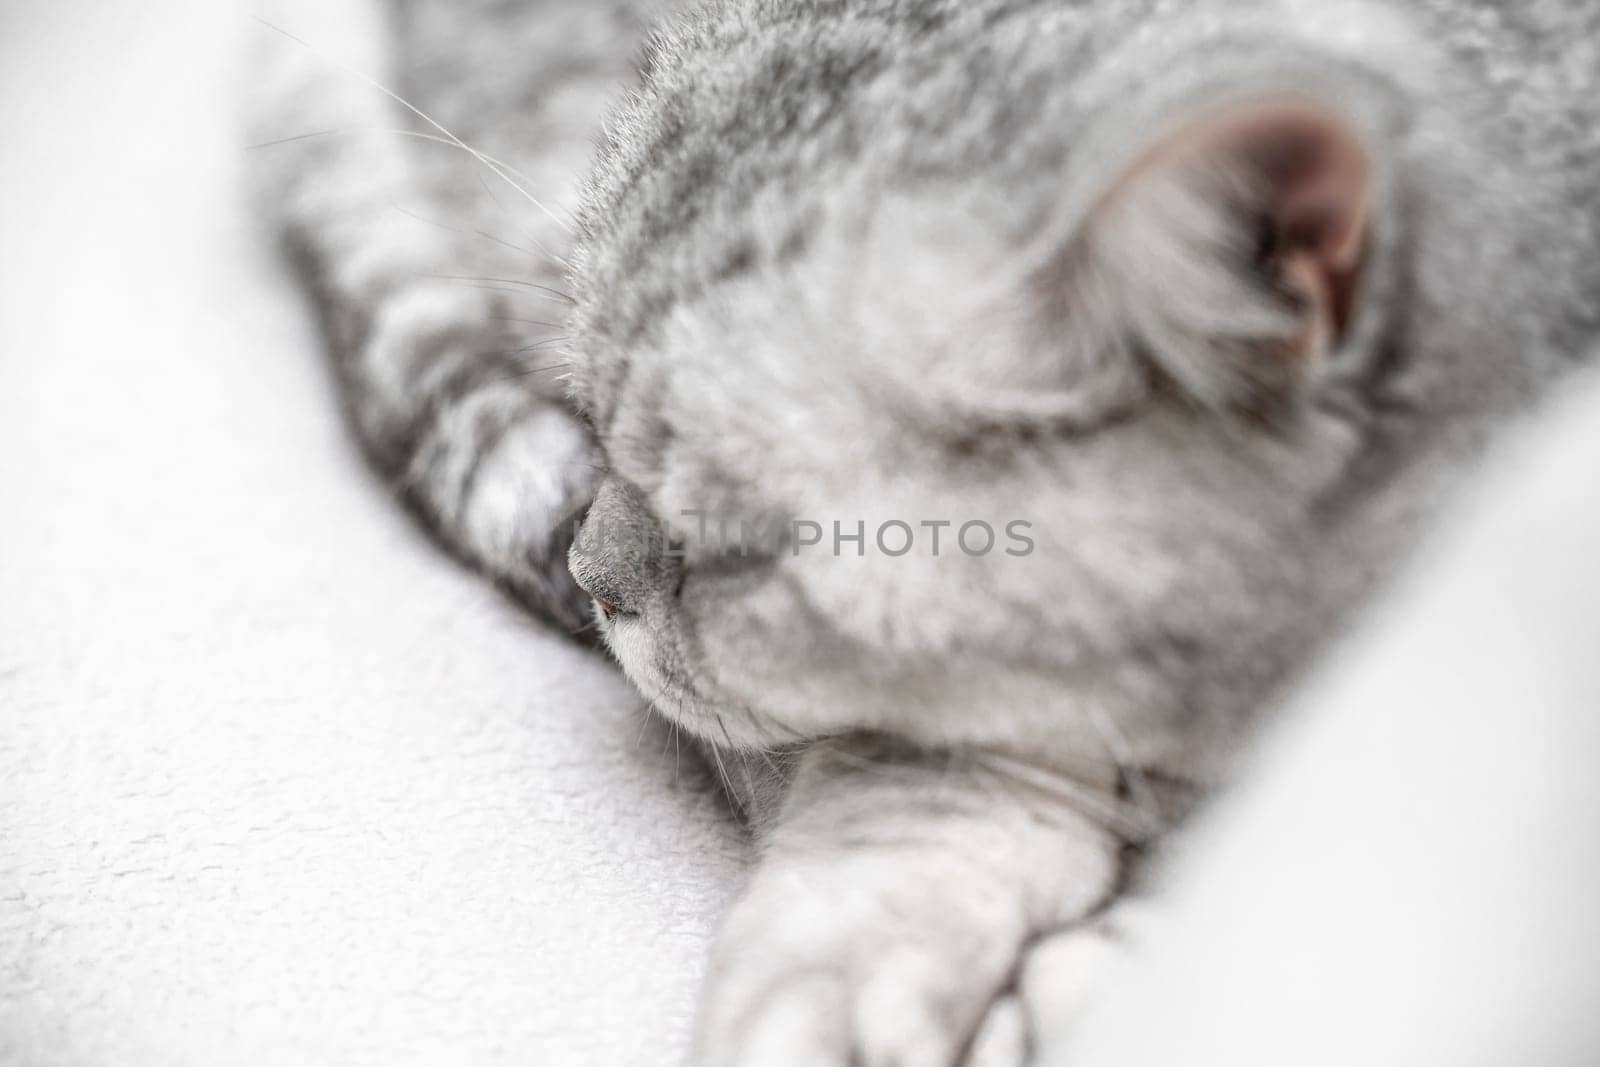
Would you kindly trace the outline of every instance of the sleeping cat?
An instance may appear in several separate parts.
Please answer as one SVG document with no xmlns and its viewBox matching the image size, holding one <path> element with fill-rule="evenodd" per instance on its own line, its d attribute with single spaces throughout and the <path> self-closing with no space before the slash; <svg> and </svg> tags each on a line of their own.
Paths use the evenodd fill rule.
<svg viewBox="0 0 1600 1067">
<path fill-rule="evenodd" d="M 1168 828 L 1410 544 L 1493 430 L 1527 408 L 1600 340 L 1600 8 L 1590 3 L 1070 0 L 716 0 L 669 16 L 617 107 L 604 111 L 661 4 L 575 0 L 405 0 L 387 9 L 391 33 L 360 38 L 348 63 L 398 90 L 405 104 L 336 65 L 315 12 L 278 20 L 313 47 L 284 46 L 262 91 L 277 143 L 255 157 L 276 212 L 318 301 L 353 424 L 375 463 L 445 544 L 560 626 L 593 627 L 658 710 L 708 746 L 761 833 L 762 860 L 719 937 L 697 1030 L 701 1064 L 955 1064 L 1025 945 L 1045 931 L 1080 930 L 1086 968 L 1099 956 L 1137 850 Z"/>
</svg>

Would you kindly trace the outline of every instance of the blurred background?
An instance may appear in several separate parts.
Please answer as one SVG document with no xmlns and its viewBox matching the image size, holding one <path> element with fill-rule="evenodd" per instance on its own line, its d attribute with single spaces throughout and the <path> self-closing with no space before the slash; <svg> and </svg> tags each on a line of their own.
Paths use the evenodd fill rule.
<svg viewBox="0 0 1600 1067">
<path fill-rule="evenodd" d="M 431 1063 L 667 1064 L 680 1061 L 707 938 L 746 864 L 746 841 L 695 767 L 674 757 L 626 684 L 604 661 L 545 633 L 434 551 L 370 480 L 342 429 L 307 314 L 251 220 L 241 180 L 250 163 L 237 117 L 258 25 L 245 4 L 13 0 L 0 7 L 0 860 L 0 1064 Z M 1209 821 L 1177 877 L 1172 937 L 1069 1054 L 1069 1037 L 1041 1030 L 1040 1060 L 1075 1064 L 1600 1063 L 1600 734 L 1600 494 L 1600 397 L 1591 386 L 1555 424 L 1510 451 L 1494 483 L 1370 632 L 1343 654 L 1263 756 L 1255 783 Z"/>
</svg>

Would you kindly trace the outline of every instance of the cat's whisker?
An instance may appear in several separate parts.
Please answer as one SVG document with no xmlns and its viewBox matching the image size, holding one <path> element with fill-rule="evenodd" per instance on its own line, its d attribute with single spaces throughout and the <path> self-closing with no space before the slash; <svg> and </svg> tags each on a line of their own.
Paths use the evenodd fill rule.
<svg viewBox="0 0 1600 1067">
<path fill-rule="evenodd" d="M 674 752 L 674 783 L 679 782 L 681 775 L 681 749 L 680 740 L 681 728 L 674 719 L 671 723 L 671 736 Z"/>
<path fill-rule="evenodd" d="M 473 154 L 472 150 L 449 138 L 425 131 L 395 127 L 373 126 L 350 126 L 315 130 L 253 143 L 244 146 L 246 150 L 251 151 L 280 146 L 316 138 L 338 136 L 351 136 L 359 134 L 375 134 L 410 138 L 440 145 Z M 503 161 L 486 153 L 477 153 L 487 160 L 526 180 L 525 176 Z M 483 188 L 497 204 L 501 203 L 479 174 L 478 179 Z"/>
<path fill-rule="evenodd" d="M 500 384 L 525 380 L 544 374 L 558 374 L 570 371 L 573 366 L 572 360 L 559 360 L 555 362 L 522 366 L 511 372 L 483 379 L 486 384 Z M 500 352 L 492 354 L 507 358 L 516 358 L 537 350 L 540 346 L 526 346 L 513 350 Z"/>
<path fill-rule="evenodd" d="M 460 234 L 464 232 L 458 228 L 423 216 L 395 202 L 391 201 L 389 205 L 390 209 L 426 225 L 449 232 Z"/>
<path fill-rule="evenodd" d="M 568 271 L 572 269 L 571 263 L 566 258 L 553 254 L 535 237 L 531 234 L 524 234 L 528 239 L 543 255 Z M 480 173 L 477 176 L 478 184 L 500 212 L 509 216 L 512 214 Z"/>
<path fill-rule="evenodd" d="M 706 746 L 710 751 L 713 757 L 723 789 L 730 795 L 734 795 L 733 785 L 722 756 L 721 747 L 715 744 Z M 720 713 L 714 713 L 714 717 L 720 731 L 724 737 L 728 739 L 728 731 Z M 729 738 L 730 749 L 733 745 Z"/>
<path fill-rule="evenodd" d="M 518 380 L 531 377 L 540 374 L 562 372 L 570 369 L 573 365 L 568 361 L 564 361 L 553 364 L 543 365 L 528 368 L 510 376 L 509 380 Z"/>
<path fill-rule="evenodd" d="M 393 209 L 424 224 L 464 236 L 478 237 L 522 255 L 530 256 L 536 259 L 542 257 L 553 265 L 565 268 L 569 267 L 566 260 L 552 252 L 530 235 L 531 246 L 522 246 L 498 237 L 482 229 L 468 231 L 433 220 L 424 217 L 397 204 L 390 204 Z"/>
<path fill-rule="evenodd" d="M 774 772 L 779 772 L 779 768 L 773 758 L 773 751 L 765 746 L 747 746 L 747 751 L 752 752 L 761 759 L 768 769 Z"/>
<path fill-rule="evenodd" d="M 463 147 L 446 138 L 424 131 L 379 127 L 356 127 L 316 131 L 249 145 L 249 150 L 290 143 L 315 137 L 367 133 L 413 138 L 458 149 Z M 526 234 L 529 245 L 519 245 L 477 228 L 472 234 L 522 254 L 543 258 L 553 264 L 566 270 L 572 269 L 570 261 L 553 251 L 532 234 Z M 405 214 L 427 224 L 452 232 L 465 235 L 468 231 L 426 218 L 396 205 L 392 205 Z M 480 185 L 496 207 L 505 212 L 504 204 L 479 173 L 477 177 Z M 520 172 L 485 152 L 484 158 L 527 180 Z"/>
<path fill-rule="evenodd" d="M 539 326 L 555 329 L 563 328 L 564 324 L 545 320 L 533 319 L 511 316 L 501 316 L 502 321 Z"/>
<path fill-rule="evenodd" d="M 575 637 L 583 635 L 595 630 L 598 625 L 596 621 L 591 621 L 575 628 L 570 630 L 569 634 Z"/>
<path fill-rule="evenodd" d="M 660 757 L 664 758 L 669 748 L 674 744 L 676 725 L 669 719 L 667 723 L 669 730 L 663 741 L 663 745 L 660 753 Z"/>
<path fill-rule="evenodd" d="M 522 279 L 488 276 L 459 275 L 428 272 L 420 276 L 446 280 L 452 280 L 535 290 L 569 304 L 576 304 L 575 300 L 568 294 L 551 286 Z"/>
<path fill-rule="evenodd" d="M 565 258 L 551 252 L 536 240 L 530 237 L 534 243 L 532 247 L 519 245 L 514 242 L 508 241 L 482 229 L 473 229 L 472 234 L 513 251 L 529 255 L 542 255 L 562 266 L 570 269 L 570 263 Z"/>
<path fill-rule="evenodd" d="M 524 299 L 530 299 L 570 307 L 574 302 L 571 298 L 555 290 L 529 283 L 521 283 L 508 279 L 479 279 L 470 277 L 419 272 L 418 277 L 427 277 L 457 282 L 465 286 L 487 292 L 491 292 Z"/>
<path fill-rule="evenodd" d="M 463 280 L 462 285 L 488 292 L 493 292 L 511 296 L 517 296 L 526 298 L 543 300 L 552 303 L 563 303 L 556 298 L 537 293 L 531 293 L 508 286 L 482 283 Z"/>
<path fill-rule="evenodd" d="M 462 147 L 448 139 L 421 131 L 393 128 L 370 127 L 315 131 L 248 145 L 246 149 L 260 149 L 317 137 L 367 132 L 415 138 L 455 148 Z M 530 244 L 524 247 L 479 229 L 472 231 L 472 235 L 480 237 L 522 254 L 544 259 L 554 266 L 570 271 L 572 266 L 569 260 L 553 251 L 531 234 L 525 234 Z M 425 218 L 398 205 L 392 205 L 395 209 L 423 223 L 456 233 L 466 235 L 467 231 Z M 479 183 L 494 202 L 503 211 L 505 207 L 479 175 Z"/>
<path fill-rule="evenodd" d="M 642 703 L 635 708 L 635 713 L 641 717 L 641 726 L 636 739 L 634 747 L 636 752 L 641 745 L 645 735 L 651 724 L 649 703 Z"/>
<path fill-rule="evenodd" d="M 521 195 L 542 212 L 564 232 L 570 235 L 573 231 L 570 225 L 530 192 L 514 181 L 507 171 L 488 156 L 464 142 L 442 124 L 400 95 L 371 77 L 321 53 L 307 42 L 260 16 L 254 16 L 258 22 L 303 47 L 323 61 L 377 90 L 435 129 L 452 143 L 465 151 Z"/>
<path fill-rule="evenodd" d="M 742 704 L 738 707 L 743 716 L 754 732 L 758 735 L 767 735 L 771 733 L 759 719 L 751 708 Z M 768 765 L 774 770 L 778 769 L 768 759 Z M 759 749 L 765 755 L 765 749 Z"/>
<path fill-rule="evenodd" d="M 717 722 L 727 746 L 728 755 L 737 758 L 737 764 L 746 789 L 745 793 L 738 792 L 733 789 L 730 778 L 727 786 L 730 797 L 739 797 L 753 791 L 754 781 L 750 770 L 749 759 L 751 751 L 748 747 L 735 744 L 720 713 L 717 717 Z"/>
<path fill-rule="evenodd" d="M 536 258 L 543 257 L 557 266 L 568 267 L 567 260 L 551 252 L 530 235 L 533 246 L 522 246 L 498 237 L 482 229 L 467 230 L 428 218 L 395 202 L 391 202 L 389 206 L 392 210 L 431 227 L 464 236 L 478 237 L 518 253 Z"/>
<path fill-rule="evenodd" d="M 481 173 L 476 175 L 479 185 L 494 204 L 498 208 L 505 213 L 505 208 L 500 199 L 487 182 Z"/>
<path fill-rule="evenodd" d="M 541 340 L 515 349 L 506 354 L 512 356 L 516 356 L 558 348 L 570 341 L 570 337 L 561 336 Z M 566 368 L 571 366 L 571 361 L 561 361 L 554 364 L 543 365 L 535 370 Z"/>
<path fill-rule="evenodd" d="M 501 384 L 519 382 L 534 378 L 540 375 L 554 375 L 548 380 L 559 381 L 569 372 L 568 364 L 559 363 L 546 366 L 537 366 L 519 370 L 514 372 L 485 379 L 485 384 Z M 597 466 L 590 469 L 601 470 Z M 576 464 L 566 464 L 571 467 Z"/>
<path fill-rule="evenodd" d="M 311 139 L 348 133 L 353 131 L 337 129 L 326 129 L 305 132 L 298 134 L 275 138 L 265 141 L 252 143 L 244 146 L 247 151 L 252 151 L 285 145 Z"/>
</svg>

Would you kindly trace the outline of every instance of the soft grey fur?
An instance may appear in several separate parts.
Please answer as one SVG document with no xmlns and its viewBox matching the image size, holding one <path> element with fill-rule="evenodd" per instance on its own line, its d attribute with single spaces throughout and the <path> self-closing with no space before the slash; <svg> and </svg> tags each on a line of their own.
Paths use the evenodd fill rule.
<svg viewBox="0 0 1600 1067">
<path fill-rule="evenodd" d="M 276 148 L 289 232 L 308 257 L 361 437 L 451 546 L 561 620 L 577 601 L 554 572 L 568 510 L 596 493 L 586 528 L 640 537 L 578 540 L 573 571 L 616 611 L 594 613 L 613 652 L 662 713 L 712 745 L 763 824 L 765 860 L 730 919 L 712 968 L 698 1050 L 704 1064 L 955 1063 L 1030 937 L 1080 923 L 1093 960 L 1127 875 L 1127 852 L 1168 825 L 1193 788 L 1214 782 L 1246 731 L 1407 548 L 1493 429 L 1531 406 L 1600 337 L 1600 7 L 1582 2 L 1274 0 L 1228 3 L 1032 0 L 722 0 L 675 18 L 652 43 L 640 83 L 607 122 L 570 248 L 541 212 L 487 178 L 514 210 L 484 220 L 483 166 L 463 152 L 369 135 L 315 137 Z M 1307 100 L 1352 131 L 1370 153 L 1369 244 L 1355 316 L 1339 344 L 1296 364 L 1268 359 L 1298 329 L 1298 307 L 1250 264 L 1244 222 L 1222 194 L 1241 174 L 1175 172 L 1107 211 L 1153 147 L 1229 102 Z M 649 4 L 400 4 L 398 88 L 465 142 L 569 195 L 551 169 L 571 162 Z M 556 393 L 505 360 L 507 317 L 477 290 L 433 275 L 513 278 L 557 287 L 576 410 L 598 440 L 596 463 Z M 279 93 L 279 135 L 396 122 L 382 97 L 301 57 Z M 688 510 L 866 526 L 866 550 L 730 552 L 700 537 Z M 1031 521 L 1032 555 L 881 554 L 872 538 L 883 521 Z M 394 186 L 460 232 L 394 228 Z M 571 269 L 471 238 L 476 231 L 552 248 Z M 624 549 L 671 534 L 688 542 L 686 558 Z M 503 308 L 541 292 L 509 284 Z"/>
<path fill-rule="evenodd" d="M 566 401 L 567 267 L 571 210 L 606 107 L 631 69 L 648 23 L 664 2 L 403 2 L 326 6 L 288 1 L 268 7 L 252 127 L 258 188 L 315 295 L 353 425 L 373 462 L 448 547 L 505 585 L 526 604 L 570 631 L 585 628 L 588 600 L 565 573 L 571 525 L 591 496 L 596 460 Z M 349 9 L 365 6 L 367 31 L 350 40 Z M 426 111 L 428 123 L 387 93 Z"/>
</svg>

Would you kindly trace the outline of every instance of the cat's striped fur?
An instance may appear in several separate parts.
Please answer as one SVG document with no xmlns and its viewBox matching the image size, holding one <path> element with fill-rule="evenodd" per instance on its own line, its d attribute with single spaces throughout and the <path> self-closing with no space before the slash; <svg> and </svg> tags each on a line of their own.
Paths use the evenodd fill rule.
<svg viewBox="0 0 1600 1067">
<path fill-rule="evenodd" d="M 604 110 L 627 79 L 661 0 L 617 3 L 410 0 L 391 4 L 279 5 L 264 28 L 252 157 L 258 190 L 311 289 L 352 425 L 372 462 L 445 545 L 504 585 L 528 607 L 575 634 L 586 631 L 588 598 L 571 581 L 565 561 L 572 528 L 592 492 L 597 456 L 567 402 L 567 272 L 581 177 L 595 144 Z"/>
<path fill-rule="evenodd" d="M 1171 821 L 1163 793 L 1213 781 L 1245 734 L 1410 547 L 1489 437 L 1593 354 L 1600 335 L 1600 6 L 1578 0 L 712 0 L 668 24 L 626 102 L 602 127 L 603 100 L 628 73 L 653 4 L 583 0 L 404 0 L 357 60 L 430 116 L 436 127 L 332 64 L 317 26 L 282 20 L 314 47 L 286 46 L 264 97 L 273 104 L 257 168 L 322 311 L 352 419 L 367 450 L 448 545 L 569 628 L 584 619 L 583 597 L 564 575 L 565 517 L 591 499 L 588 525 L 694 538 L 688 510 L 852 523 L 1033 519 L 1040 551 L 1024 561 L 882 552 L 736 554 L 701 542 L 680 558 L 574 545 L 571 565 L 603 605 L 593 622 L 655 707 L 710 743 L 794 770 L 767 821 L 765 857 L 717 949 L 699 1049 L 707 1064 L 950 1064 L 1031 936 L 1113 907 L 1129 873 L 1124 851 Z M 572 408 L 553 351 L 572 346 Z"/>
</svg>

